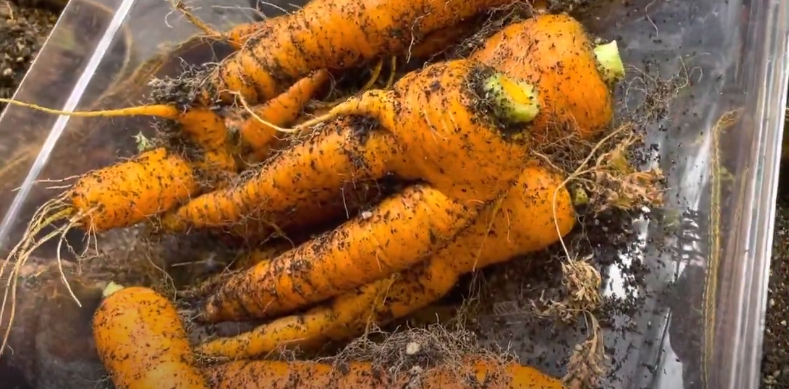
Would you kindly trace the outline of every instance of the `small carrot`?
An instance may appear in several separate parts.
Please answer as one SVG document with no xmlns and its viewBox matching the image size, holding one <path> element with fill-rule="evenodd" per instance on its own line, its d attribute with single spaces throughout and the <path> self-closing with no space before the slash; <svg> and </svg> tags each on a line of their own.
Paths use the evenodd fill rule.
<svg viewBox="0 0 789 389">
<path fill-rule="evenodd" d="M 617 49 L 616 42 L 595 46 L 580 22 L 570 16 L 544 14 L 509 25 L 486 40 L 483 46 L 472 54 L 471 59 L 479 61 L 511 76 L 520 78 L 535 85 L 540 92 L 539 97 L 541 112 L 532 124 L 531 132 L 537 142 L 552 142 L 576 132 L 583 139 L 594 137 L 609 126 L 613 117 L 613 98 L 609 85 L 624 76 L 624 68 Z"/>
<path fill-rule="evenodd" d="M 369 321 L 381 326 L 410 314 L 433 303 L 446 295 L 462 275 L 528 253 L 538 251 L 556 242 L 558 238 L 570 232 L 575 224 L 575 214 L 569 193 L 564 189 L 561 175 L 549 171 L 544 167 L 533 165 L 524 170 L 516 186 L 498 203 L 494 203 L 478 216 L 472 225 L 459 234 L 446 246 L 438 250 L 425 261 L 401 273 L 393 283 L 383 283 L 379 280 L 338 296 L 332 302 L 320 305 L 302 314 L 282 317 L 237 336 L 213 340 L 198 346 L 196 351 L 207 356 L 233 359 L 254 357 L 273 351 L 282 346 L 316 344 L 326 339 L 345 340 L 361 334 Z M 552 201 L 556 191 L 556 204 Z M 553 217 L 554 203 L 557 213 Z M 270 262 L 262 266 L 275 266 Z"/>
<path fill-rule="evenodd" d="M 204 379 L 195 367 L 195 361 L 181 320 L 174 306 L 166 299 L 152 290 L 140 287 L 123 288 L 111 283 L 105 291 L 105 298 L 94 314 L 93 325 L 94 339 L 99 356 L 109 373 L 116 388 L 133 389 L 148 389 L 159 388 L 208 389 Z"/>
<path fill-rule="evenodd" d="M 180 104 L 171 103 L 139 106 L 110 110 L 67 112 L 41 107 L 33 104 L 7 99 L 0 99 L 1 102 L 30 108 L 54 114 L 79 117 L 114 117 L 147 116 L 157 117 L 174 121 L 181 125 L 177 129 L 207 154 L 217 169 L 227 172 L 233 172 L 239 169 L 231 151 L 239 146 L 232 143 L 225 118 L 217 110 L 197 107 L 179 108 Z M 318 70 L 312 75 L 304 78 L 274 100 L 249 114 L 250 107 L 240 107 L 240 114 L 232 114 L 228 124 L 238 125 L 238 121 L 233 119 L 246 112 L 250 117 L 241 128 L 236 128 L 243 142 L 252 146 L 253 152 L 256 147 L 265 149 L 266 144 L 274 134 L 269 130 L 271 126 L 280 126 L 289 125 L 296 118 L 315 92 L 325 83 L 329 76 L 326 70 Z M 240 101 L 246 106 L 246 101 Z"/>
<path fill-rule="evenodd" d="M 302 79 L 290 87 L 288 91 L 261 105 L 251 110 L 239 110 L 225 118 L 225 126 L 232 132 L 238 133 L 242 143 L 241 147 L 251 149 L 252 158 L 247 161 L 252 163 L 261 161 L 267 156 L 270 144 L 278 132 L 269 123 L 279 126 L 286 126 L 292 124 L 298 117 L 302 110 L 313 97 L 318 89 L 328 81 L 329 73 L 325 70 L 319 70 L 312 75 Z"/>
<path fill-rule="evenodd" d="M 374 61 L 380 58 L 402 54 L 416 41 L 421 40 L 422 35 L 449 27 L 491 8 L 510 4 L 518 0 L 418 0 L 407 2 L 388 0 L 312 0 L 306 6 L 291 14 L 270 18 L 256 24 L 239 27 L 231 33 L 231 41 L 250 36 L 242 49 L 220 64 L 210 76 L 199 98 L 201 105 L 208 106 L 218 98 L 227 104 L 235 98 L 229 91 L 237 92 L 251 103 L 263 102 L 277 95 L 299 79 L 317 69 L 342 70 Z"/>
<path fill-rule="evenodd" d="M 404 371 L 395 375 L 384 367 L 378 367 L 368 362 L 349 362 L 336 365 L 297 361 L 284 362 L 278 361 L 236 361 L 208 367 L 205 374 L 211 386 L 216 389 L 280 389 L 291 388 L 297 382 L 300 389 L 376 389 L 413 387 L 452 389 L 485 387 L 491 389 L 565 389 L 560 380 L 546 375 L 533 368 L 510 362 L 504 362 L 482 357 L 478 358 L 467 358 L 463 366 L 446 365 L 422 369 L 415 377 Z"/>
<path fill-rule="evenodd" d="M 348 160 L 363 166 L 369 179 L 378 179 L 388 172 L 407 179 L 421 179 L 446 196 L 463 201 L 484 202 L 494 198 L 511 187 L 527 160 L 528 150 L 522 137 L 527 128 L 515 124 L 528 122 L 540 112 L 534 103 L 537 92 L 529 85 L 496 73 L 490 68 L 471 61 L 459 60 L 432 65 L 407 75 L 397 82 L 391 91 L 372 90 L 352 98 L 332 109 L 329 115 L 318 120 L 324 121 L 331 117 L 361 115 L 377 119 L 385 132 L 373 129 L 356 134 L 360 147 L 346 151 L 346 136 L 338 133 L 318 137 L 284 151 L 263 167 L 259 174 L 236 187 L 204 194 L 179 208 L 173 217 L 165 218 L 165 227 L 177 232 L 192 227 L 217 227 L 234 225 L 246 216 L 267 209 L 289 209 L 301 203 L 301 197 L 312 189 L 328 188 L 337 192 L 346 178 L 326 173 L 341 166 L 340 174 L 359 169 L 348 169 Z M 306 128 L 314 123 L 303 123 Z"/>
</svg>

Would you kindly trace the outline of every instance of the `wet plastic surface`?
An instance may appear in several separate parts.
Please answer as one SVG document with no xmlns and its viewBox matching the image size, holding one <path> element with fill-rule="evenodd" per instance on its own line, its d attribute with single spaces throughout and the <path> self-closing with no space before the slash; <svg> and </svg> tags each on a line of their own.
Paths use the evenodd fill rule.
<svg viewBox="0 0 789 389">
<path fill-rule="evenodd" d="M 789 2 L 778 0 L 753 2 L 745 0 L 635 0 L 624 2 L 606 2 L 582 20 L 593 34 L 619 40 L 624 62 L 667 78 L 686 71 L 691 86 L 682 90 L 667 117 L 652 127 L 647 142 L 660 144 L 661 165 L 668 177 L 667 207 L 683 215 L 671 227 L 654 220 L 637 220 L 632 227 L 640 232 L 641 261 L 650 269 L 647 290 L 640 291 L 640 314 L 616 319 L 636 330 L 606 334 L 605 344 L 616 371 L 603 385 L 607 388 L 679 388 L 754 389 L 758 387 L 762 332 L 787 79 L 786 52 L 789 36 Z M 19 100 L 68 109 L 120 107 L 141 100 L 146 91 L 145 82 L 107 89 L 113 80 L 129 79 L 129 72 L 154 56 L 160 44 L 182 42 L 198 32 L 163 1 L 105 0 L 106 9 L 75 0 L 67 8 L 58 26 L 14 98 Z M 35 207 L 52 194 L 45 186 L 59 184 L 32 182 L 38 178 L 59 179 L 101 166 L 135 151 L 131 136 L 145 128 L 145 121 L 123 120 L 69 119 L 10 106 L 0 119 L 0 163 L 3 180 L 0 184 L 0 252 L 8 249 L 8 243 L 17 241 Z M 570 351 L 555 343 L 558 335 L 573 345 L 584 333 L 553 334 L 551 329 L 525 327 L 509 307 L 521 297 L 502 293 L 489 297 L 494 311 L 507 312 L 510 330 L 530 335 L 503 339 L 496 333 L 500 345 L 518 353 L 524 361 L 556 375 L 564 374 L 561 364 Z M 232 23 L 251 20 L 249 14 L 239 9 L 250 5 L 248 1 L 211 7 L 211 0 L 199 0 L 197 15 L 222 30 Z M 180 72 L 180 64 L 169 62 L 150 72 L 159 76 Z M 483 328 L 500 328 L 501 314 L 479 318 Z M 720 118 L 735 115 L 739 120 L 724 131 L 713 131 Z M 615 281 L 606 288 L 609 296 L 624 293 Z M 57 44 L 69 35 L 80 39 L 79 44 Z M 628 86 L 638 82 L 639 73 L 629 72 Z M 189 61 L 217 60 L 192 55 L 185 49 Z M 680 228 L 680 238 L 664 232 L 669 228 Z M 637 103 L 637 93 L 627 93 L 628 103 Z M 611 268 L 608 274 L 616 281 L 617 268 Z M 618 254 L 604 249 L 598 255 L 609 256 Z M 222 47 L 216 46 L 217 58 L 223 55 Z"/>
</svg>

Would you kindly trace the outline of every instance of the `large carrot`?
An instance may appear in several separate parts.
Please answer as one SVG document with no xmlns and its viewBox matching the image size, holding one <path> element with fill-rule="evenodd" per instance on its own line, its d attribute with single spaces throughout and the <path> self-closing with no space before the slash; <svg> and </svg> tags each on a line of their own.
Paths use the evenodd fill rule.
<svg viewBox="0 0 789 389">
<path fill-rule="evenodd" d="M 519 0 L 416 0 L 407 2 L 390 0 L 312 0 L 303 8 L 291 14 L 267 19 L 251 28 L 247 26 L 236 29 L 231 40 L 249 36 L 243 48 L 218 66 L 209 78 L 207 84 L 199 97 L 203 105 L 210 105 L 217 97 L 226 103 L 233 101 L 232 91 L 241 95 L 249 102 L 265 101 L 280 93 L 299 79 L 317 69 L 346 69 L 384 57 L 401 54 L 426 34 L 449 27 L 488 9 L 513 3 Z"/>
<path fill-rule="evenodd" d="M 317 344 L 326 339 L 345 340 L 359 334 L 369 321 L 383 326 L 391 320 L 404 317 L 440 299 L 455 285 L 461 275 L 524 254 L 540 250 L 557 241 L 559 237 L 568 233 L 575 224 L 575 216 L 569 193 L 562 185 L 562 176 L 535 165 L 524 170 L 517 184 L 501 201 L 492 204 L 478 216 L 472 225 L 454 238 L 451 243 L 435 252 L 425 262 L 403 272 L 393 284 L 377 281 L 363 286 L 357 290 L 340 295 L 331 302 L 311 309 L 303 314 L 284 317 L 237 336 L 213 340 L 197 347 L 196 352 L 212 357 L 249 358 L 270 352 L 282 346 Z M 271 261 L 264 266 L 275 266 Z M 552 202 L 556 191 L 556 203 Z M 553 212 L 555 203 L 556 217 Z"/>
<path fill-rule="evenodd" d="M 355 362 L 341 363 L 337 366 L 313 362 L 247 361 L 236 361 L 209 367 L 206 371 L 208 381 L 214 389 L 280 389 L 291 388 L 295 385 L 301 389 L 368 389 L 407 388 L 411 387 L 453 389 L 484 387 L 490 389 L 565 389 L 560 380 L 546 375 L 533 368 L 513 363 L 506 363 L 490 358 L 468 358 L 463 367 L 448 363 L 435 367 L 424 369 L 415 376 L 405 371 L 395 374 L 384 367 L 378 367 L 366 362 Z"/>
<path fill-rule="evenodd" d="M 95 343 L 101 360 L 107 369 L 116 388 L 135 389 L 170 388 L 177 389 L 208 389 L 203 377 L 195 368 L 195 361 L 184 329 L 175 307 L 166 299 L 152 290 L 140 287 L 119 288 L 114 284 L 110 284 L 105 292 L 107 296 L 94 314 L 93 327 Z"/>
<path fill-rule="evenodd" d="M 472 54 L 471 58 L 493 67 L 511 76 L 523 79 L 537 86 L 542 114 L 535 119 L 531 132 L 537 142 L 551 142 L 574 133 L 585 139 L 595 136 L 610 125 L 613 115 L 613 100 L 609 85 L 623 77 L 624 68 L 618 53 L 616 42 L 595 46 L 580 22 L 568 15 L 549 15 L 545 14 L 509 25 L 486 40 L 483 46 Z"/>
<path fill-rule="evenodd" d="M 407 75 L 397 82 L 392 90 L 372 90 L 350 99 L 332 110 L 334 116 L 363 115 L 377 119 L 386 133 L 376 129 L 355 134 L 361 140 L 359 150 L 350 149 L 351 160 L 365 167 L 370 179 L 379 179 L 388 171 L 406 179 L 421 179 L 444 195 L 463 201 L 484 202 L 493 199 L 513 185 L 529 156 L 523 134 L 528 131 L 524 125 L 540 112 L 535 103 L 537 92 L 529 85 L 495 72 L 491 68 L 471 61 L 457 60 L 433 65 Z M 214 227 L 235 225 L 248 215 L 272 209 L 289 209 L 298 204 L 291 201 L 312 188 L 319 188 L 330 179 L 334 190 L 339 190 L 343 178 L 326 174 L 332 166 L 347 166 L 346 147 L 338 147 L 338 134 L 328 138 L 318 138 L 318 143 L 309 143 L 286 150 L 262 169 L 260 173 L 238 187 L 206 193 L 181 207 L 164 223 L 177 230 L 198 226 Z M 318 184 L 312 185 L 304 178 L 316 179 Z M 389 133 L 391 141 L 380 138 Z"/>
</svg>

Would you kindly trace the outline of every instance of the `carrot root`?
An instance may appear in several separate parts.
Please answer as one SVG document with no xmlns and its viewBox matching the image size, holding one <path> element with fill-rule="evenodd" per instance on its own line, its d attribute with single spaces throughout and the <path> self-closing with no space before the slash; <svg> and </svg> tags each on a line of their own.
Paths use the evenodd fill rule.
<svg viewBox="0 0 789 389">
<path fill-rule="evenodd" d="M 202 310 L 202 320 L 212 322 L 269 317 L 325 300 L 349 290 L 405 269 L 425 259 L 435 245 L 448 241 L 474 218 L 478 208 L 449 199 L 438 191 L 425 186 L 413 186 L 398 195 L 387 199 L 371 212 L 370 217 L 354 219 L 280 256 L 268 263 L 258 265 L 244 272 L 232 276 L 207 300 Z"/>
<path fill-rule="evenodd" d="M 597 45 L 594 50 L 598 65 L 598 69 L 607 83 L 614 83 L 619 81 L 625 77 L 625 70 L 624 65 L 620 56 L 617 41 L 615 40 L 605 44 Z"/>
<path fill-rule="evenodd" d="M 415 377 L 404 372 L 394 375 L 385 368 L 379 368 L 367 362 L 353 362 L 341 363 L 337 366 L 313 362 L 247 361 L 230 362 L 210 367 L 205 372 L 211 386 L 216 389 L 283 389 L 291 387 L 296 381 L 302 389 L 369 389 L 402 388 L 413 386 L 428 388 L 459 389 L 482 386 L 492 389 L 565 389 L 561 381 L 546 375 L 531 367 L 484 358 L 470 358 L 460 367 L 451 364 L 425 369 Z"/>
</svg>

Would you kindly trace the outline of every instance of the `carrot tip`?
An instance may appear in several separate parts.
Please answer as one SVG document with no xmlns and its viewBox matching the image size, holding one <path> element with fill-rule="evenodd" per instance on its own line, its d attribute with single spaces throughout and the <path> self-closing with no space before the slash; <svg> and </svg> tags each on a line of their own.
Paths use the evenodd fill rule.
<svg viewBox="0 0 789 389">
<path fill-rule="evenodd" d="M 624 78 L 625 74 L 624 66 L 619 53 L 617 41 L 615 40 L 605 44 L 597 45 L 594 50 L 598 65 L 598 69 L 605 81 L 609 83 L 615 83 Z"/>
<path fill-rule="evenodd" d="M 535 87 L 523 81 L 513 79 L 502 74 L 495 74 L 486 80 L 485 85 L 485 90 L 492 99 L 493 104 L 499 117 L 511 123 L 527 123 L 532 121 L 540 112 L 538 93 Z"/>
<path fill-rule="evenodd" d="M 110 282 L 104 289 L 102 293 L 102 297 L 106 298 L 119 291 L 124 288 L 123 286 L 114 282 Z"/>
</svg>

